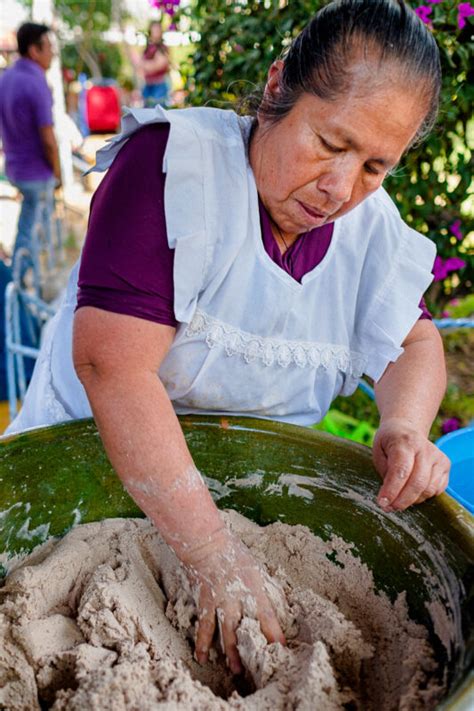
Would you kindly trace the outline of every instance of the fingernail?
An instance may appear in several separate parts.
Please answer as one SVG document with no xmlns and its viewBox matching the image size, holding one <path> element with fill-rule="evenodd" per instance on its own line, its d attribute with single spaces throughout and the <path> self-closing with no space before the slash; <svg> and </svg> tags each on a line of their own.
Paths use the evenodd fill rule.
<svg viewBox="0 0 474 711">
<path fill-rule="evenodd" d="M 208 655 L 207 652 L 203 651 L 202 651 L 197 654 L 197 659 L 198 663 L 202 665 L 207 663 L 208 659 Z"/>
<path fill-rule="evenodd" d="M 383 497 L 379 499 L 378 500 L 378 504 L 381 508 L 385 510 L 388 506 L 389 508 L 390 503 L 389 499 L 387 497 Z"/>
<path fill-rule="evenodd" d="M 243 670 L 243 668 L 241 664 L 237 662 L 234 661 L 230 663 L 230 667 L 233 674 L 240 674 Z"/>
</svg>

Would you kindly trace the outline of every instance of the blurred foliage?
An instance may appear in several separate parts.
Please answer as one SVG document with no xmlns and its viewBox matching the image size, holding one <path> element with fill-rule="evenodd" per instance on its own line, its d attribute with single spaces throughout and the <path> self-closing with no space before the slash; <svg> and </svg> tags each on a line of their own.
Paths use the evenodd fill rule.
<svg viewBox="0 0 474 711">
<path fill-rule="evenodd" d="M 88 2 L 73 0 L 54 0 L 54 8 L 55 14 L 59 21 L 57 32 L 61 47 L 61 59 L 63 68 L 72 71 L 77 76 L 82 73 L 89 77 L 100 79 L 104 77 L 117 79 L 121 84 L 129 78 L 130 71 L 122 48 L 117 44 L 106 41 L 103 37 L 103 33 L 110 29 L 112 24 L 119 24 L 124 17 L 123 3 L 116 0 L 92 0 Z M 31 8 L 33 0 L 21 0 L 23 5 Z M 74 40 L 70 39 L 71 30 L 74 34 Z"/>
<path fill-rule="evenodd" d="M 448 386 L 430 433 L 430 440 L 435 441 L 444 433 L 442 425 L 453 418 L 457 420 L 457 427 L 465 427 L 474 421 L 474 382 L 472 376 L 472 364 L 474 360 L 474 329 L 463 328 L 450 331 L 441 331 L 446 356 L 448 379 Z M 367 423 L 374 428 L 378 428 L 379 416 L 376 404 L 362 390 L 358 389 L 350 398 L 340 396 L 335 399 L 331 406 L 331 410 L 335 409 L 345 415 Z"/>
<path fill-rule="evenodd" d="M 113 24 L 119 25 L 124 16 L 122 4 L 116 0 L 93 0 L 89 2 L 78 2 L 74 0 L 55 0 L 55 11 L 61 20 L 66 26 L 75 31 L 76 36 L 73 42 L 63 44 L 61 51 L 61 56 L 63 68 L 73 70 L 77 77 L 82 71 L 87 77 L 100 78 L 112 78 L 123 84 L 130 80 L 131 73 L 123 49 L 119 44 L 106 41 L 102 36 Z"/>
<path fill-rule="evenodd" d="M 474 147 L 474 127 L 471 116 L 474 94 L 472 59 L 474 17 L 467 18 L 464 28 L 459 27 L 459 3 L 455 0 L 441 0 L 422 7 L 420 2 L 408 2 L 413 8 L 424 7 L 440 49 L 443 69 L 443 88 L 441 112 L 437 128 L 425 142 L 405 156 L 395 175 L 388 177 L 385 184 L 408 224 L 436 242 L 440 259 L 460 258 L 467 264 L 464 268 L 433 284 L 428 293 L 428 303 L 433 312 L 439 316 L 448 300 L 471 291 L 474 280 L 474 201 L 472 179 L 472 151 Z M 199 34 L 191 60 L 180 67 L 186 78 L 189 104 L 229 108 L 244 95 L 250 93 L 256 85 L 264 83 L 269 65 L 301 30 L 308 20 L 328 0 L 268 0 L 258 2 L 250 0 L 211 0 L 205 3 L 194 0 L 180 11 L 181 23 Z"/>
<path fill-rule="evenodd" d="M 55 0 L 54 4 L 56 13 L 66 25 L 72 28 L 77 27 L 81 27 L 85 33 L 99 33 L 109 29 L 111 23 L 114 4 L 112 0 L 91 0 L 88 2 L 72 0 Z"/>
<path fill-rule="evenodd" d="M 474 293 L 468 295 L 462 299 L 453 299 L 447 306 L 444 315 L 450 318 L 460 319 L 465 318 L 474 318 Z"/>
<path fill-rule="evenodd" d="M 89 47 L 85 50 L 76 43 L 72 43 L 64 44 L 61 49 L 61 60 L 63 69 L 72 70 L 76 77 L 83 72 L 86 76 L 95 78 L 104 77 L 109 78 L 122 79 L 124 64 L 123 54 L 120 47 L 116 44 L 112 44 L 98 38 L 94 38 L 91 42 Z"/>
<path fill-rule="evenodd" d="M 82 28 L 84 33 L 100 33 L 110 28 L 114 8 L 118 8 L 116 0 L 91 0 L 86 2 L 83 0 L 54 0 L 53 4 L 56 16 L 66 25 L 71 28 L 78 27 Z M 19 0 L 21 4 L 30 10 L 32 10 L 33 0 Z"/>
</svg>

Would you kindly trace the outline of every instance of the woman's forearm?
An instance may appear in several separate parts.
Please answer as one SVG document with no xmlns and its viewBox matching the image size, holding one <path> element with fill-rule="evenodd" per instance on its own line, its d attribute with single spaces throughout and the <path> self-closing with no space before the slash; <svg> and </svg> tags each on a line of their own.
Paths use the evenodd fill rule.
<svg viewBox="0 0 474 711">
<path fill-rule="evenodd" d="M 419 321 L 413 329 L 404 344 L 404 352 L 395 363 L 390 364 L 381 379 L 375 386 L 376 400 L 381 417 L 381 423 L 391 420 L 402 420 L 411 424 L 418 431 L 427 437 L 433 421 L 438 411 L 446 386 L 446 374 L 442 340 L 435 326 L 429 321 Z"/>
<path fill-rule="evenodd" d="M 128 491 L 138 505 L 153 522 L 181 559 L 186 560 L 186 551 L 205 541 L 223 526 L 222 518 L 193 462 L 178 421 L 166 392 L 156 373 L 150 372 L 131 373 L 127 372 L 101 375 L 91 371 L 82 377 L 103 442 L 111 463 Z"/>
<path fill-rule="evenodd" d="M 158 51 L 153 59 L 142 59 L 141 66 L 144 71 L 149 73 L 154 72 L 164 71 L 168 69 L 169 63 L 168 57 L 164 54 Z"/>
</svg>

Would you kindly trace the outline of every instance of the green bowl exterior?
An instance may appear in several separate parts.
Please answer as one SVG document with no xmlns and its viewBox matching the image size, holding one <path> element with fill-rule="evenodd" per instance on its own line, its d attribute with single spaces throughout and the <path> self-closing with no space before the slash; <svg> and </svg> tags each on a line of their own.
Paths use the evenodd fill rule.
<svg viewBox="0 0 474 711">
<path fill-rule="evenodd" d="M 474 654 L 473 624 L 474 604 L 474 518 L 451 497 L 443 495 L 402 513 L 385 514 L 374 504 L 380 482 L 368 448 L 318 431 L 271 421 L 229 417 L 184 416 L 180 418 L 188 446 L 219 507 L 233 508 L 264 526 L 275 521 L 305 525 L 324 540 L 335 534 L 353 544 L 353 552 L 372 569 L 377 587 L 393 598 L 405 590 L 411 616 L 428 627 L 438 661 L 448 671 L 449 693 L 440 708 L 452 711 L 463 711 L 474 693 L 474 680 L 469 674 Z M 143 515 L 125 491 L 108 460 L 93 420 L 79 420 L 0 439 L 0 562 L 29 551 L 49 536 L 63 536 L 73 525 L 111 518 Z M 449 650 L 436 637 L 426 601 L 436 601 L 449 608 L 453 631 Z"/>
</svg>

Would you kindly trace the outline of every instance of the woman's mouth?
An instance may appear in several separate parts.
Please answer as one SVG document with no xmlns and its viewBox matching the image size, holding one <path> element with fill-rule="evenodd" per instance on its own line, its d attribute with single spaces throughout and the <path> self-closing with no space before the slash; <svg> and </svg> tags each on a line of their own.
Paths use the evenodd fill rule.
<svg viewBox="0 0 474 711">
<path fill-rule="evenodd" d="M 304 214 L 312 220 L 317 220 L 317 221 L 326 219 L 328 215 L 319 211 L 307 204 L 297 200 L 297 202 L 302 210 Z"/>
</svg>

